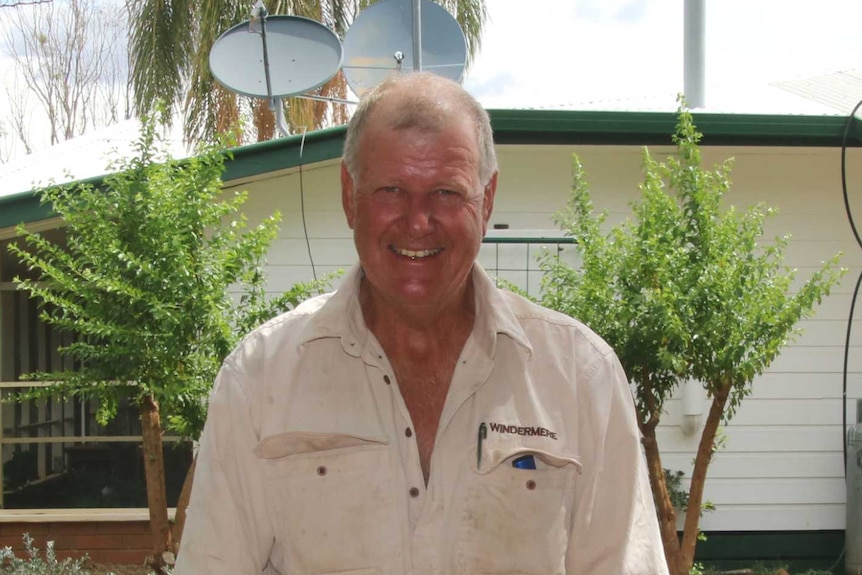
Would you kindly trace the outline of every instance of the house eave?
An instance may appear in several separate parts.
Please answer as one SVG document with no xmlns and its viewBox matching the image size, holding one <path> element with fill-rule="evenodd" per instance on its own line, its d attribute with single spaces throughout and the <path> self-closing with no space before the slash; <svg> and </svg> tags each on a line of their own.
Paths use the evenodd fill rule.
<svg viewBox="0 0 862 575">
<path fill-rule="evenodd" d="M 529 144 L 534 145 L 671 145 L 678 114 L 666 112 L 575 111 L 563 110 L 508 110 L 489 110 L 494 130 L 497 145 Z M 695 113 L 694 122 L 703 136 L 702 146 L 803 147 L 862 147 L 862 120 L 857 118 L 848 126 L 846 116 L 830 116 L 734 114 Z M 341 156 L 346 127 L 339 126 L 238 147 L 230 151 L 232 158 L 226 162 L 225 182 L 253 178 L 259 175 L 335 159 Z M 48 205 L 41 204 L 35 190 L 0 198 L 0 230 L 55 216 Z M 83 180 L 97 186 L 105 176 Z"/>
</svg>

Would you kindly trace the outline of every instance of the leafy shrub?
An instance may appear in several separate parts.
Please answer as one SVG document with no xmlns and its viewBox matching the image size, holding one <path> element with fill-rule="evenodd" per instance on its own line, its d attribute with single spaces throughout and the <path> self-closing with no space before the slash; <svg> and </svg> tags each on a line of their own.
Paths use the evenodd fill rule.
<svg viewBox="0 0 862 575">
<path fill-rule="evenodd" d="M 28 557 L 24 559 L 17 557 L 10 546 L 0 549 L 0 574 L 5 575 L 92 575 L 85 567 L 88 558 L 75 559 L 67 558 L 59 561 L 55 554 L 53 541 L 47 541 L 43 559 L 39 550 L 35 545 L 35 540 L 27 533 L 23 533 L 23 540 Z"/>
</svg>

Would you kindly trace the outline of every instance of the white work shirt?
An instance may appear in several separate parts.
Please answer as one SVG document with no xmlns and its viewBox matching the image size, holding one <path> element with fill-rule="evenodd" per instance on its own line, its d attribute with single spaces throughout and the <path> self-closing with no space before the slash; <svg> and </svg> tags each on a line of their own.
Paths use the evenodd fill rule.
<svg viewBox="0 0 862 575">
<path fill-rule="evenodd" d="M 657 575 L 667 573 L 631 393 L 624 373 L 611 347 L 581 323 L 499 289 L 477 263 L 472 274 L 475 296 L 475 324 L 459 358 L 439 423 L 426 489 L 411 419 L 386 354 L 364 322 L 358 298 L 361 270 L 356 266 L 335 293 L 314 298 L 252 332 L 226 360 L 216 382 L 199 451 L 194 485 L 175 575 L 310 574 L 382 574 Z M 537 469 L 514 468 L 512 460 L 532 454 Z"/>
</svg>

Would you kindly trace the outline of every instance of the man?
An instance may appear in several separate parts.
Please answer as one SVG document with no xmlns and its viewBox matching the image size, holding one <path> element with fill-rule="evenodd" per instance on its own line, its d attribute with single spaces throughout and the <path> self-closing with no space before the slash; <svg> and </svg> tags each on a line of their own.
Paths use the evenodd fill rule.
<svg viewBox="0 0 862 575">
<path fill-rule="evenodd" d="M 360 259 L 336 293 L 314 299 L 254 331 L 225 362 L 211 400 L 176 575 L 257 574 L 266 568 L 286 574 L 488 574 L 651 575 L 667 573 L 640 446 L 634 408 L 626 377 L 610 347 L 578 322 L 498 289 L 475 261 L 492 211 L 497 184 L 497 169 L 489 118 L 479 104 L 456 83 L 421 72 L 390 79 L 363 97 L 348 128 L 341 172 L 343 206 Z"/>
</svg>

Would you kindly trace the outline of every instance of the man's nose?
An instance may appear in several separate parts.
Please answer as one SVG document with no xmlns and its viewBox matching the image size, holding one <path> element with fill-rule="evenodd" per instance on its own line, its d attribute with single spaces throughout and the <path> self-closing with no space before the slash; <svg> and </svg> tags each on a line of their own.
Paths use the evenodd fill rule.
<svg viewBox="0 0 862 575">
<path fill-rule="evenodd" d="M 427 195 L 423 194 L 412 194 L 408 203 L 406 216 L 410 232 L 414 235 L 423 235 L 427 233 L 432 229 L 434 222 L 434 214 L 433 203 Z"/>
</svg>

